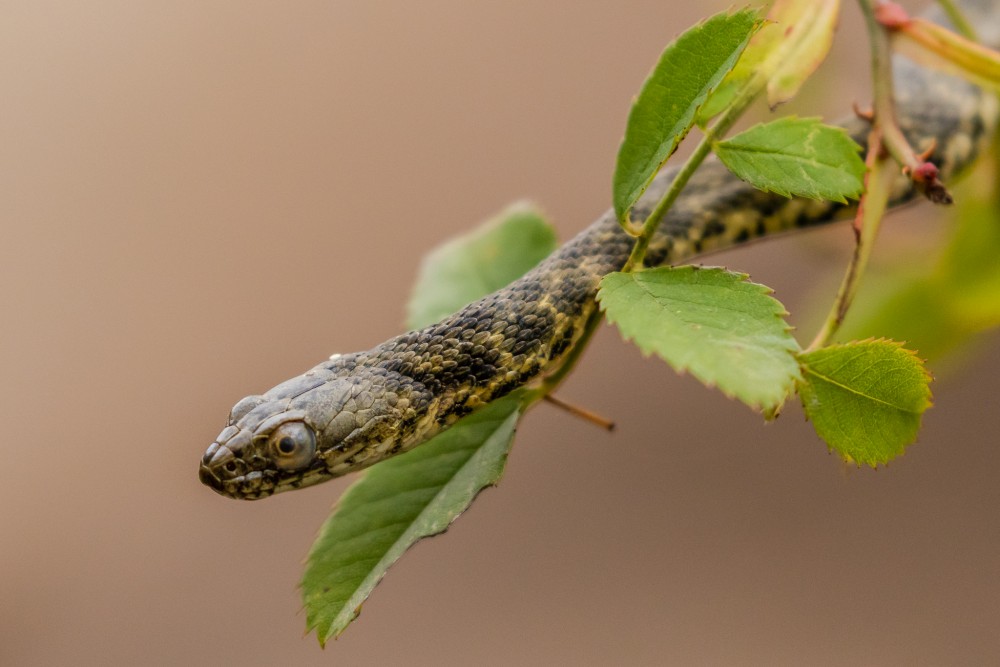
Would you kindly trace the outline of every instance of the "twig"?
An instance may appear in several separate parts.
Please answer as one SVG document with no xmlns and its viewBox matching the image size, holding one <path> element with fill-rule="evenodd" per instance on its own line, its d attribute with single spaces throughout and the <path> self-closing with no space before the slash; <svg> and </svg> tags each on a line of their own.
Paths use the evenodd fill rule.
<svg viewBox="0 0 1000 667">
<path fill-rule="evenodd" d="M 896 177 L 895 168 L 883 157 L 879 126 L 874 126 L 869 136 L 866 163 L 867 168 L 865 193 L 860 201 L 853 225 L 856 236 L 856 242 L 852 258 L 839 289 L 833 305 L 822 327 L 805 351 L 809 352 L 825 346 L 840 327 L 857 292 L 861 278 L 867 266 L 882 218 L 886 210 L 893 181 Z"/>
<path fill-rule="evenodd" d="M 615 423 L 589 410 L 563 400 L 550 393 L 543 396 L 545 400 L 575 416 L 580 418 L 608 431 L 613 431 L 615 428 Z"/>
<path fill-rule="evenodd" d="M 714 142 L 725 134 L 739 118 L 760 92 L 766 82 L 759 74 L 755 74 L 743 86 L 731 104 L 711 127 L 707 128 L 701 141 L 679 170 L 666 192 L 646 219 L 638 232 L 635 245 L 622 271 L 627 273 L 641 267 L 649 244 L 658 226 L 692 176 L 704 160 L 710 155 Z"/>
<path fill-rule="evenodd" d="M 896 28 L 910 20 L 904 9 L 893 2 L 879 2 L 876 7 L 871 0 L 858 0 L 868 30 L 872 53 L 872 65 L 874 96 L 874 122 L 881 127 L 881 142 L 886 151 L 902 166 L 904 174 L 909 176 L 917 188 L 932 202 L 940 204 L 952 204 L 952 197 L 940 180 L 938 168 L 926 160 L 934 150 L 934 146 L 919 154 L 911 146 L 897 123 L 893 87 L 893 78 L 890 43 L 887 31 Z"/>
<path fill-rule="evenodd" d="M 830 312 L 820 330 L 805 351 L 811 351 L 826 345 L 840 327 L 855 296 L 868 262 L 881 220 L 887 206 L 894 176 L 892 167 L 884 162 L 883 150 L 891 155 L 918 188 L 934 203 L 951 203 L 951 196 L 939 179 L 937 167 L 927 160 L 935 146 L 919 154 L 911 147 L 896 120 L 890 45 L 887 30 L 897 29 L 911 21 L 903 8 L 892 2 L 881 2 L 876 6 L 869 0 L 858 0 L 867 24 L 871 46 L 873 83 L 875 101 L 871 114 L 856 112 L 873 123 L 868 141 L 866 187 L 854 221 L 856 243 L 853 255 Z"/>
</svg>

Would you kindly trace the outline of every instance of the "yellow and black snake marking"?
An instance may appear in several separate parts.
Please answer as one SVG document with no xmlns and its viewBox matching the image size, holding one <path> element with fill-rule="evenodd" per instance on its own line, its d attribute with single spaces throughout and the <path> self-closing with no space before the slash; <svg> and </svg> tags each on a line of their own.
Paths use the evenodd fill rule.
<svg viewBox="0 0 1000 667">
<path fill-rule="evenodd" d="M 404 333 L 369 350 L 330 359 L 260 395 L 248 396 L 234 405 L 225 428 L 203 456 L 199 478 L 222 495 L 254 500 L 287 490 L 309 486 L 363 468 L 416 446 L 482 405 L 528 383 L 536 382 L 557 369 L 581 334 L 588 317 L 596 310 L 595 297 L 601 277 L 624 266 L 633 244 L 609 211 L 524 277 L 425 329 Z M 783 197 L 758 191 L 729 173 L 719 162 L 704 163 L 669 213 L 649 248 L 646 263 L 651 266 L 681 262 L 698 254 L 785 231 L 824 224 L 844 217 L 849 211 L 841 204 Z M 916 147 L 937 146 L 932 158 L 946 179 L 968 166 L 993 132 L 996 114 L 995 97 L 968 83 L 897 60 L 895 71 L 900 122 L 911 143 Z M 986 43 L 1000 46 L 1000 0 L 965 0 L 962 5 Z M 656 179 L 634 211 L 634 219 L 645 218 L 675 173 L 668 169 Z M 914 196 L 908 180 L 901 178 L 893 198 L 898 205 Z M 844 124 L 859 143 L 864 143 L 867 125 L 853 118 Z"/>
</svg>

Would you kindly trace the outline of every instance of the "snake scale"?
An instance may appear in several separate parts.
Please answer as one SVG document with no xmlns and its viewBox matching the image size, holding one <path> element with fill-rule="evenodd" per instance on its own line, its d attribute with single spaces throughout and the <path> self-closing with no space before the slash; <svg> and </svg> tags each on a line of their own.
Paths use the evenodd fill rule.
<svg viewBox="0 0 1000 667">
<path fill-rule="evenodd" d="M 597 307 L 595 298 L 601 277 L 624 266 L 633 244 L 610 211 L 520 279 L 431 326 L 397 336 L 367 351 L 337 356 L 263 393 L 244 398 L 233 407 L 227 425 L 204 455 L 200 468 L 200 480 L 220 493 L 233 498 L 254 499 L 319 483 L 366 467 L 422 443 L 473 410 L 520 387 L 541 380 L 558 369 L 580 337 Z M 716 160 L 703 164 L 666 217 L 648 250 L 647 266 L 679 263 L 703 252 L 733 246 L 756 238 L 842 219 L 849 211 L 841 204 L 780 196 L 756 190 L 732 175 Z M 914 147 L 937 146 L 932 157 L 946 180 L 970 164 L 992 134 L 996 115 L 995 97 L 965 82 L 922 69 L 898 57 L 894 65 L 899 122 Z M 960 4 L 986 44 L 1000 46 L 1000 0 L 966 0 Z M 645 218 L 676 172 L 664 169 L 634 209 L 633 219 Z M 896 204 L 915 196 L 908 180 L 901 177 L 892 195 Z M 868 125 L 854 117 L 843 125 L 863 145 Z"/>
</svg>

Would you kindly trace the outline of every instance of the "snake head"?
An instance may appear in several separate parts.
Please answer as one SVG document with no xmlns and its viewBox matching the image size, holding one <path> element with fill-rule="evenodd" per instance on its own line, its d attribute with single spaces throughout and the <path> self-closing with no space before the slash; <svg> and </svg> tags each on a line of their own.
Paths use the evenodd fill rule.
<svg viewBox="0 0 1000 667">
<path fill-rule="evenodd" d="M 376 372 L 360 373 L 342 377 L 322 365 L 305 374 L 281 384 L 262 395 L 247 396 L 233 407 L 227 425 L 207 450 L 201 462 L 199 474 L 201 481 L 226 497 L 246 499 L 259 499 L 282 491 L 306 487 L 365 467 L 400 450 L 411 438 L 406 437 L 405 426 L 414 422 L 416 414 L 411 399 L 401 395 L 404 390 L 389 374 Z"/>
</svg>

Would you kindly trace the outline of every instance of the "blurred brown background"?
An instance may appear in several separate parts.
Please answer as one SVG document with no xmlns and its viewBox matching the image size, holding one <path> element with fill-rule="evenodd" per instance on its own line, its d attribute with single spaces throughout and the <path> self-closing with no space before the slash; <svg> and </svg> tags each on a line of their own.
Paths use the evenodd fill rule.
<svg viewBox="0 0 1000 667">
<path fill-rule="evenodd" d="M 374 2 L 363 0 L 264 2 L 32 2 L 0 4 L 0 334 L 3 459 L 0 474 L 0 665 L 107 664 L 984 664 L 1000 660 L 997 418 L 1000 348 L 987 344 L 975 364 L 941 379 L 919 443 L 886 470 L 847 470 L 825 451 L 795 405 L 774 425 L 623 344 L 606 328 L 561 394 L 618 420 L 612 436 L 543 405 L 525 420 L 502 486 L 486 493 L 446 536 L 419 544 L 391 572 L 345 635 L 323 652 L 304 631 L 297 586 L 303 556 L 345 481 L 250 504 L 224 499 L 198 484 L 196 464 L 235 401 L 300 372 L 332 353 L 366 348 L 398 332 L 411 280 L 425 250 L 524 196 L 540 201 L 566 239 L 608 206 L 612 165 L 630 99 L 669 37 L 728 2 Z M 808 337 L 814 295 L 830 299 L 851 239 L 844 226 L 711 258 L 775 287 Z M 853 99 L 867 100 L 865 48 L 852 2 L 834 56 L 797 109 L 839 115 Z M 896 216 L 885 242 L 939 227 Z"/>
</svg>

